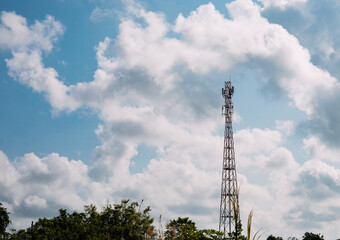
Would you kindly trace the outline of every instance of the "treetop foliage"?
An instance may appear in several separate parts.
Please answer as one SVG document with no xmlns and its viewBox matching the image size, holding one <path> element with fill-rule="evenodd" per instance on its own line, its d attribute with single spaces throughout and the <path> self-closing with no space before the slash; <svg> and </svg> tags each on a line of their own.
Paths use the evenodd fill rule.
<svg viewBox="0 0 340 240">
<path fill-rule="evenodd" d="M 271 235 L 267 237 L 267 240 L 283 240 L 283 238 L 281 237 L 276 237 L 272 235 Z"/>
<path fill-rule="evenodd" d="M 166 227 L 164 234 L 164 239 L 152 224 L 154 220 L 150 215 L 151 207 L 146 207 L 142 209 L 139 203 L 126 200 L 122 200 L 120 204 L 107 204 L 100 213 L 96 206 L 91 204 L 84 207 L 84 212 L 77 212 L 69 213 L 64 209 L 60 209 L 58 216 L 49 219 L 45 218 L 41 218 L 27 229 L 14 230 L 10 233 L 5 230 L 11 223 L 7 209 L 0 202 L 0 239 L 5 240 L 25 240 L 29 239 L 42 240 L 157 240 L 221 240 L 224 233 L 211 229 L 198 230 L 194 222 L 187 217 L 179 217 L 176 219 L 170 220 Z M 302 240 L 325 240 L 321 234 L 315 234 L 307 231 L 302 238 Z M 240 221 L 237 217 L 238 230 L 231 237 L 239 240 L 248 238 L 240 234 L 242 231 L 242 226 Z M 270 235 L 266 240 L 284 240 L 280 237 L 277 237 Z M 292 240 L 298 238 L 288 238 Z"/>
<path fill-rule="evenodd" d="M 302 238 L 302 240 L 324 240 L 324 239 L 323 235 L 319 234 L 315 234 L 310 232 L 306 232 Z"/>
<path fill-rule="evenodd" d="M 102 212 L 98 212 L 96 206 L 90 205 L 84 207 L 84 212 L 79 213 L 77 212 L 69 213 L 64 209 L 59 209 L 59 216 L 49 219 L 45 218 L 41 218 L 30 227 L 25 230 L 14 231 L 12 234 L 7 233 L 3 235 L 2 239 L 20 240 L 23 239 L 50 240 L 74 240 L 78 239 L 85 240 L 93 240 L 116 239 L 120 240 L 124 239 L 128 240 L 151 239 L 155 236 L 154 227 L 152 226 L 153 218 L 148 214 L 151 210 L 149 206 L 141 211 L 138 202 L 133 202 L 129 203 L 129 200 L 123 200 L 120 204 L 108 205 L 104 208 Z"/>
<path fill-rule="evenodd" d="M 11 222 L 9 217 L 9 213 L 5 207 L 4 208 L 1 202 L 0 204 L 0 236 L 5 233 L 7 227 Z"/>
</svg>

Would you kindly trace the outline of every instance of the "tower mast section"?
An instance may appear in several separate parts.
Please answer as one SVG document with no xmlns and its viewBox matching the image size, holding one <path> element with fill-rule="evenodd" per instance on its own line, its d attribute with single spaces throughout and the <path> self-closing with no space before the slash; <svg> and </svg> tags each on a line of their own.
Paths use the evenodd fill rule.
<svg viewBox="0 0 340 240">
<path fill-rule="evenodd" d="M 234 92 L 234 88 L 231 84 L 231 80 L 230 81 L 225 82 L 225 88 L 222 88 L 222 94 L 225 100 L 225 103 L 222 107 L 222 113 L 225 117 L 224 147 L 223 152 L 222 178 L 221 189 L 220 211 L 219 226 L 219 231 L 224 233 L 223 237 L 229 238 L 230 239 L 229 235 L 235 230 L 235 226 L 234 221 L 235 213 L 233 207 L 233 201 L 237 207 L 238 206 L 237 179 L 235 157 L 233 134 L 232 125 L 232 118 L 234 110 L 232 98 Z M 239 216 L 239 212 L 237 215 Z"/>
</svg>

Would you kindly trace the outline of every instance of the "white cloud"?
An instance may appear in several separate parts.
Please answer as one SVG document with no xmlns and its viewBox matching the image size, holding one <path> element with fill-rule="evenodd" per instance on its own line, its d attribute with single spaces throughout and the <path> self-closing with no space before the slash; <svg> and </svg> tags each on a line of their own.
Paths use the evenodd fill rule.
<svg viewBox="0 0 340 240">
<path fill-rule="evenodd" d="M 64 110 L 68 111 L 76 109 L 79 105 L 68 94 L 68 87 L 58 80 L 58 73 L 52 68 L 45 68 L 42 62 L 41 56 L 41 52 L 37 51 L 25 51 L 21 52 L 13 52 L 13 58 L 9 59 L 6 59 L 7 66 L 10 70 L 9 71 L 9 75 L 21 83 L 30 87 L 35 91 L 45 93 L 47 99 L 57 112 L 59 110 Z"/>
<path fill-rule="evenodd" d="M 27 224 L 32 219 L 45 216 L 53 216 L 59 208 L 81 209 L 86 202 L 81 196 L 86 196 L 89 182 L 88 173 L 88 167 L 80 161 L 69 160 L 54 153 L 42 158 L 37 157 L 35 154 L 31 153 L 19 158 L 13 163 L 9 162 L 7 156 L 2 152 L 0 152 L 1 169 L 0 179 L 1 201 L 5 201 L 9 206 L 11 210 L 11 218 L 15 227 L 25 227 L 28 225 L 17 225 L 20 224 Z M 20 219 L 17 224 L 16 219 Z"/>
<path fill-rule="evenodd" d="M 236 153 L 237 164 L 239 171 L 239 181 L 241 185 L 241 203 L 243 219 L 251 209 L 255 209 L 254 229 L 264 228 L 265 231 L 284 237 L 297 236 L 302 235 L 304 231 L 323 232 L 326 238 L 333 236 L 337 236 L 340 232 L 332 226 L 338 225 L 340 220 L 339 216 L 340 206 L 338 200 L 340 192 L 340 170 L 321 161 L 334 161 L 338 154 L 335 150 L 329 149 L 325 146 L 321 144 L 317 138 L 313 137 L 304 140 L 305 149 L 309 155 L 310 160 L 301 165 L 296 162 L 291 152 L 282 146 L 285 140 L 284 136 L 275 130 L 261 129 L 251 129 L 239 131 L 235 135 Z M 266 143 L 273 142 L 271 145 L 265 148 L 259 143 Z M 275 141 L 271 141 L 276 134 L 281 137 Z M 241 150 L 238 155 L 237 149 L 246 149 L 246 151 Z M 324 150 L 325 156 L 320 157 Z M 247 178 L 242 174 L 247 173 Z M 248 161 L 248 165 L 243 163 Z M 332 155 L 333 159 L 329 159 Z M 259 141 L 252 141 L 255 139 Z M 254 146 L 250 148 L 247 146 Z"/>
<path fill-rule="evenodd" d="M 201 216 L 207 224 L 211 223 L 210 210 L 218 211 L 213 197 L 219 189 L 215 170 L 207 171 L 196 167 L 190 154 L 178 155 L 178 152 L 171 150 L 170 154 L 164 154 L 158 160 L 152 159 L 142 174 L 131 175 L 125 171 L 122 165 L 114 167 L 114 172 L 107 181 L 95 182 L 88 177 L 88 167 L 79 161 L 69 160 L 56 154 L 51 154 L 43 158 L 39 158 L 32 153 L 17 159 L 15 164 L 11 164 L 2 152 L 2 159 L 5 172 L 11 173 L 13 181 L 5 180 L 3 181 L 10 184 L 9 188 L 16 190 L 11 192 L 7 191 L 8 195 L 6 200 L 12 212 L 11 218 L 15 225 L 17 220 L 25 224 L 38 217 L 55 215 L 58 208 L 67 208 L 71 210 L 79 210 L 87 203 L 93 203 L 101 206 L 105 204 L 107 200 L 119 202 L 122 198 L 145 199 L 157 213 L 162 212 L 166 218 L 174 218 L 183 211 L 194 218 Z M 191 209 L 186 209 L 188 200 L 197 206 Z M 1 198 L 6 197 L 6 195 L 1 194 Z M 23 227 L 18 224 L 13 227 Z M 27 166 L 32 162 L 34 166 Z M 38 165 L 38 170 L 33 167 Z M 202 212 L 197 209 L 201 208 Z"/>
<path fill-rule="evenodd" d="M 304 5 L 308 0 L 260 0 L 260 2 L 262 2 L 264 6 L 264 8 L 275 7 L 280 7 L 278 8 L 284 9 L 288 7 L 300 7 Z"/>
<path fill-rule="evenodd" d="M 19 213 L 24 206 L 41 211 L 47 207 L 56 210 L 57 207 L 67 207 L 71 209 L 78 209 L 86 203 L 105 204 L 106 200 L 117 201 L 123 198 L 142 199 L 152 206 L 153 212 L 156 216 L 161 213 L 163 217 L 171 219 L 181 215 L 189 216 L 201 226 L 215 228 L 216 217 L 218 213 L 218 206 L 220 179 L 219 167 L 214 163 L 221 163 L 221 155 L 212 158 L 218 146 L 222 146 L 222 138 L 215 139 L 216 143 L 209 146 L 210 139 L 191 142 L 191 147 L 184 142 L 173 143 L 159 152 L 156 159 L 152 159 L 142 173 L 131 175 L 128 171 L 129 158 L 136 154 L 135 145 L 128 142 L 119 150 L 127 150 L 123 154 L 111 153 L 112 160 L 122 160 L 122 164 L 114 166 L 108 159 L 108 168 L 113 169 L 107 180 L 98 182 L 88 177 L 88 167 L 79 161 L 70 161 L 53 153 L 43 158 L 39 158 L 33 154 L 27 154 L 23 157 L 17 159 L 14 165 L 9 163 L 7 157 L 3 154 L 2 161 L 7 161 L 5 172 L 16 172 L 16 180 L 11 187 L 22 191 L 21 195 L 13 193 L 9 199 L 11 210 L 14 214 Z M 333 207 L 338 207 L 337 196 L 340 192 L 339 177 L 339 170 L 320 162 L 310 161 L 301 166 L 296 163 L 291 153 L 280 145 L 285 141 L 277 130 L 261 129 L 248 129 L 246 134 L 242 131 L 235 134 L 235 138 L 247 138 L 251 140 L 238 140 L 236 151 L 253 145 L 252 139 L 258 139 L 258 142 L 274 140 L 274 144 L 269 146 L 248 148 L 246 154 L 256 160 L 260 168 L 251 167 L 249 179 L 242 174 L 238 174 L 241 187 L 241 203 L 243 220 L 251 209 L 255 209 L 254 230 L 265 226 L 268 231 L 287 237 L 287 228 L 290 234 L 301 234 L 298 226 L 304 222 L 308 213 L 315 220 L 319 214 L 312 209 L 323 209 L 327 213 L 316 223 L 324 229 L 328 221 L 337 221 L 334 214 L 327 215 Z M 207 164 L 212 164 L 211 169 L 204 167 L 200 168 L 197 160 L 200 156 Z M 248 172 L 241 162 L 243 158 L 237 157 L 237 163 L 240 172 Z M 252 174 L 260 178 L 267 175 L 269 181 L 263 185 Z M 104 126 L 98 130 L 98 134 L 108 134 Z M 313 208 L 304 208 L 299 205 L 309 202 Z M 29 162 L 38 167 L 38 171 L 28 166 Z M 25 223 L 20 215 L 13 218 Z M 207 149 L 200 149 L 204 144 L 208 144 Z M 11 203 L 13 196 L 17 199 L 16 203 Z M 316 197 L 325 201 L 312 201 Z M 291 186 L 295 186 L 296 190 L 292 192 Z M 55 198 L 56 193 L 61 197 Z M 104 143 L 109 142 L 102 139 Z M 112 145 L 109 149 L 114 149 Z"/>
<path fill-rule="evenodd" d="M 259 157 L 255 158 L 255 156 L 267 156 L 273 151 L 278 148 L 279 145 L 282 141 L 282 137 L 280 132 L 274 130 L 266 129 L 264 130 L 256 128 L 254 129 L 246 129 L 240 130 L 236 132 L 234 137 L 235 141 L 235 147 L 236 157 L 239 161 L 239 165 L 242 167 L 246 167 L 251 165 L 256 166 L 264 159 Z"/>
<path fill-rule="evenodd" d="M 17 169 L 20 173 L 25 174 L 25 173 L 44 174 L 49 174 L 49 170 L 47 164 L 41 161 L 34 153 L 29 153 L 31 154 L 25 154 L 25 156 L 17 160 Z"/>
<path fill-rule="evenodd" d="M 46 208 L 47 206 L 46 200 L 37 196 L 33 195 L 34 196 L 28 196 L 24 201 L 24 202 L 28 207 L 39 208 Z"/>
<path fill-rule="evenodd" d="M 96 22 L 101 22 L 105 20 L 105 19 L 114 18 L 118 13 L 118 11 L 114 9 L 103 9 L 96 7 L 92 12 L 90 18 L 91 21 Z"/>
<path fill-rule="evenodd" d="M 310 158 L 313 159 L 322 161 L 331 162 L 336 163 L 334 162 L 339 162 L 340 151 L 338 148 L 334 147 L 329 147 L 318 138 L 314 136 L 303 140 L 304 146 L 305 151 L 308 153 Z"/>
<path fill-rule="evenodd" d="M 340 170 L 317 160 L 311 160 L 304 163 L 304 165 L 299 168 L 297 178 L 292 182 L 294 187 L 290 195 L 295 206 L 291 208 L 289 212 L 287 212 L 287 219 L 288 219 L 299 228 L 307 228 L 307 227 L 313 231 L 320 231 L 320 229 L 332 236 L 337 236 L 340 230 L 333 228 L 340 223 L 339 213 L 340 205 L 338 200 L 340 192 Z M 330 236 L 325 236 L 326 238 L 330 238 Z"/>
<path fill-rule="evenodd" d="M 279 120 L 275 121 L 276 124 L 276 128 L 285 135 L 288 136 L 289 136 L 295 133 L 297 125 L 295 122 L 291 121 L 280 121 Z"/>
<path fill-rule="evenodd" d="M 0 185 L 1 199 L 4 201 L 8 202 L 13 199 L 13 194 L 14 196 L 18 189 L 14 186 L 19 177 L 19 174 L 9 161 L 6 155 L 0 150 L 0 166 L 1 164 L 0 173 Z M 14 197 L 14 201 L 16 200 Z"/>
<path fill-rule="evenodd" d="M 121 70 L 143 70 L 159 86 L 162 93 L 171 90 L 181 78 L 176 68 L 182 65 L 196 74 L 205 74 L 214 70 L 224 71 L 237 64 L 244 63 L 258 59 L 269 64 L 267 72 L 272 80 L 285 91 L 299 109 L 304 110 L 311 118 L 315 110 L 313 104 L 319 93 L 328 91 L 336 86 L 336 80 L 323 70 L 318 68 L 311 63 L 308 51 L 300 45 L 297 39 L 280 26 L 275 24 L 270 24 L 265 18 L 261 17 L 260 7 L 249 0 L 238 0 L 226 5 L 232 20 L 227 19 L 215 9 L 214 4 L 203 5 L 186 17 L 179 15 L 173 27 L 167 23 L 163 14 L 150 12 L 132 5 L 130 11 L 134 17 L 122 19 L 120 26 L 120 32 L 115 43 L 116 54 L 110 56 L 109 48 L 111 40 L 107 39 L 99 44 L 98 51 L 99 68 L 95 74 L 95 80 L 90 83 L 80 83 L 75 86 L 66 86 L 57 79 L 57 73 L 52 68 L 44 68 L 39 54 L 16 53 L 13 59 L 8 61 L 11 75 L 38 91 L 46 93 L 54 109 L 71 111 L 85 104 L 98 106 L 98 98 L 82 97 L 84 92 L 98 91 L 98 95 L 114 82 Z M 135 16 L 147 22 L 145 27 L 133 19 Z M 179 38 L 173 38 L 166 35 L 172 31 L 178 34 Z M 41 87 L 36 87 L 42 83 L 33 79 L 46 79 L 46 83 Z M 23 61 L 27 59 L 37 63 L 26 66 Z M 280 69 L 279 73 L 275 73 L 271 69 Z M 21 25 L 25 25 L 23 19 Z"/>
<path fill-rule="evenodd" d="M 20 52 L 29 49 L 42 50 L 47 52 L 51 51 L 53 47 L 53 43 L 57 40 L 59 35 L 63 34 L 65 27 L 61 23 L 57 21 L 51 16 L 47 16 L 45 20 L 41 22 L 37 20 L 32 26 L 28 26 L 25 18 L 19 15 L 14 12 L 6 12 L 1 12 L 0 39 L 0 48 L 9 49 L 13 51 Z"/>
<path fill-rule="evenodd" d="M 285 91 L 298 108 L 310 115 L 314 112 L 313 102 L 320 91 L 327 91 L 336 86 L 336 80 L 323 70 L 316 67 L 310 62 L 310 56 L 307 50 L 301 46 L 295 37 L 291 35 L 279 25 L 271 24 L 260 15 L 260 7 L 248 0 L 238 0 L 227 5 L 231 20 L 227 19 L 210 4 L 200 6 L 196 11 L 191 12 L 187 18 L 181 15 L 177 18 L 174 26 L 169 25 L 162 14 L 147 12 L 143 9 L 132 11 L 139 17 L 146 21 L 147 27 L 143 26 L 131 18 L 123 19 L 120 28 L 120 33 L 117 39 L 115 47 L 119 49 L 119 55 L 112 57 L 113 58 L 100 56 L 111 70 L 123 67 L 130 69 L 143 68 L 164 91 L 172 89 L 175 79 L 181 79 L 174 69 L 178 66 L 183 65 L 196 74 L 204 74 L 214 70 L 223 71 L 229 69 L 236 64 L 249 62 L 259 58 L 269 64 L 267 73 L 273 81 Z M 101 54 L 107 52 L 108 40 L 100 47 Z M 180 38 L 171 38 L 166 35 L 172 31 L 179 34 Z M 280 69 L 279 75 L 269 69 Z"/>
<path fill-rule="evenodd" d="M 21 83 L 30 87 L 35 91 L 44 93 L 47 99 L 56 110 L 73 110 L 78 107 L 77 103 L 68 95 L 68 87 L 58 80 L 58 74 L 55 69 L 45 67 L 42 61 L 42 52 L 47 53 L 51 51 L 55 42 L 58 38 L 65 30 L 63 25 L 48 15 L 44 21 L 35 21 L 34 25 L 28 26 L 25 18 L 13 12 L 1 12 L 0 37 L 0 48 L 9 49 L 12 53 L 13 57 L 5 60 L 9 69 L 9 75 Z"/>
<path fill-rule="evenodd" d="M 285 148 L 281 147 L 280 147 L 271 152 L 269 156 L 264 158 L 265 166 L 270 169 L 273 171 L 271 172 L 280 171 L 291 171 L 297 168 L 298 166 L 291 152 Z M 272 173 L 275 174 L 277 173 Z"/>
</svg>

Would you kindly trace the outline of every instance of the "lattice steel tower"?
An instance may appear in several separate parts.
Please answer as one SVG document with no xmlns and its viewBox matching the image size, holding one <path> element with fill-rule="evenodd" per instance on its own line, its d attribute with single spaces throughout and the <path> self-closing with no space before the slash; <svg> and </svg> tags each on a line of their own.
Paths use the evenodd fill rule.
<svg viewBox="0 0 340 240">
<path fill-rule="evenodd" d="M 225 84 L 225 88 L 222 88 L 222 94 L 225 100 L 225 105 L 222 106 L 222 113 L 225 117 L 224 147 L 223 154 L 222 177 L 221 191 L 220 212 L 219 227 L 219 231 L 224 232 L 224 237 L 230 238 L 229 237 L 228 233 L 232 233 L 235 229 L 234 218 L 234 211 L 232 202 L 234 201 L 237 207 L 238 206 L 237 185 L 237 179 L 235 157 L 233 136 L 232 123 L 233 107 L 232 96 L 234 92 L 234 88 L 229 80 Z"/>
</svg>

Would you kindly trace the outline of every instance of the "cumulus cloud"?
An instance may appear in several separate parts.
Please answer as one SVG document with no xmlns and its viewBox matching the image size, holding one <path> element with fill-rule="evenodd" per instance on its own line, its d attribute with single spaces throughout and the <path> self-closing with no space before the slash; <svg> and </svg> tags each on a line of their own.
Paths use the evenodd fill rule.
<svg viewBox="0 0 340 240">
<path fill-rule="evenodd" d="M 9 75 L 21 83 L 30 87 L 35 91 L 44 93 L 47 99 L 54 108 L 58 111 L 58 109 L 73 110 L 78 106 L 68 95 L 68 87 L 63 84 L 58 78 L 58 74 L 55 69 L 50 67 L 46 68 L 42 61 L 42 53 L 49 53 L 52 49 L 59 36 L 65 31 L 65 27 L 51 16 L 47 16 L 43 22 L 37 21 L 32 25 L 28 26 L 25 18 L 13 12 L 1 12 L 0 35 L 0 48 L 10 50 L 12 54 L 12 58 L 5 60 L 9 69 Z"/>
<path fill-rule="evenodd" d="M 244 129 L 236 132 L 234 137 L 235 141 L 235 145 L 236 157 L 239 161 L 239 165 L 242 167 L 262 165 L 264 165 L 263 158 L 258 157 L 261 156 L 267 156 L 273 151 L 278 148 L 278 147 L 282 142 L 282 134 L 278 131 L 267 129 L 264 130 L 256 128 L 254 129 Z M 255 156 L 258 156 L 256 159 Z"/>
<path fill-rule="evenodd" d="M 298 108 L 309 114 L 314 113 L 313 102 L 318 93 L 328 91 L 336 84 L 336 80 L 326 72 L 314 66 L 310 61 L 310 56 L 307 50 L 301 46 L 295 37 L 291 35 L 279 25 L 269 23 L 265 18 L 261 17 L 260 7 L 248 0 L 239 0 L 226 5 L 232 20 L 227 19 L 215 9 L 213 4 L 202 5 L 187 17 L 179 15 L 173 26 L 166 22 L 163 14 L 159 13 L 148 12 L 142 8 L 131 6 L 134 16 L 146 22 L 145 27 L 133 18 L 124 18 L 120 26 L 120 33 L 115 43 L 114 48 L 116 53 L 112 57 L 108 56 L 111 39 L 107 39 L 99 45 L 97 55 L 104 68 L 97 72 L 99 77 L 105 72 L 115 73 L 119 69 L 142 69 L 160 86 L 162 91 L 166 91 L 172 88 L 175 80 L 181 78 L 177 70 L 180 65 L 196 74 L 206 74 L 214 70 L 225 71 L 238 64 L 250 62 L 256 59 L 269 65 L 264 70 L 269 79 L 285 91 Z M 167 36 L 170 32 L 178 33 L 178 38 Z M 85 85 L 78 85 L 84 91 Z M 106 77 L 106 83 L 111 80 Z M 77 88 L 73 89 L 77 93 Z"/>
<path fill-rule="evenodd" d="M 13 163 L 10 162 L 5 154 L 1 151 L 1 156 L 2 166 L 1 170 L 4 171 L 0 176 L 7 178 L 1 180 L 1 201 L 8 203 L 12 211 L 11 217 L 15 225 L 16 218 L 21 218 L 20 223 L 23 217 L 27 219 L 26 224 L 33 218 L 47 216 L 55 216 L 57 208 L 68 208 L 74 210 L 80 210 L 87 200 L 82 198 L 81 195 L 86 195 L 87 187 L 89 183 L 88 172 L 88 167 L 80 161 L 69 160 L 54 153 L 42 158 L 37 157 L 35 154 L 31 153 L 19 158 Z"/>
<path fill-rule="evenodd" d="M 318 160 L 311 160 L 304 163 L 299 170 L 296 179 L 292 182 L 294 187 L 290 194 L 294 203 L 290 210 L 286 214 L 287 219 L 293 223 L 296 224 L 297 228 L 308 228 L 314 231 L 320 231 L 321 228 L 330 235 L 335 236 L 339 234 L 338 230 L 333 226 L 338 226 L 340 222 L 339 214 L 340 212 L 340 205 L 338 200 L 340 192 L 340 184 L 339 180 L 340 172 L 339 170 Z"/>
<path fill-rule="evenodd" d="M 308 1 L 309 0 L 260 0 L 261 4 L 262 2 L 264 6 L 264 8 L 275 7 L 277 7 L 283 9 L 287 8 L 288 7 L 301 7 L 302 5 Z"/>
<path fill-rule="evenodd" d="M 25 18 L 19 15 L 14 12 L 5 12 L 1 12 L 0 39 L 0 48 L 6 49 L 10 49 L 14 51 L 23 51 L 29 49 L 43 50 L 48 52 L 52 50 L 53 44 L 58 38 L 65 30 L 65 27 L 61 23 L 57 21 L 51 16 L 47 16 L 45 20 L 41 22 L 37 20 L 32 26 L 28 26 Z"/>
<path fill-rule="evenodd" d="M 236 65 L 253 62 L 256 67 L 260 67 L 257 63 L 265 63 L 268 67 L 263 69 L 267 79 L 285 91 L 297 108 L 306 112 L 310 118 L 318 120 L 315 106 L 324 105 L 317 99 L 320 94 L 326 97 L 326 93 L 337 88 L 338 84 L 335 78 L 325 71 L 313 65 L 310 61 L 310 56 L 308 50 L 302 47 L 296 38 L 279 25 L 269 23 L 266 19 L 262 17 L 260 7 L 249 0 L 238 0 L 226 5 L 232 19 L 227 19 L 215 9 L 213 4 L 202 5 L 187 17 L 179 15 L 173 26 L 167 23 L 163 14 L 147 11 L 132 4 L 129 11 L 134 17 L 121 19 L 120 32 L 113 46 L 108 38 L 98 46 L 97 56 L 100 68 L 96 71 L 94 81 L 89 83 L 81 83 L 71 86 L 66 86 L 57 79 L 57 74 L 54 69 L 43 67 L 39 53 L 28 53 L 14 54 L 14 58 L 7 61 L 10 70 L 10 74 L 38 91 L 46 93 L 53 107 L 57 110 L 63 110 L 71 111 L 83 105 L 102 108 L 105 104 L 106 99 L 94 97 L 102 95 L 123 79 L 118 79 L 125 70 L 124 80 L 137 71 L 144 72 L 152 85 L 161 93 L 165 93 L 181 85 L 181 75 L 178 69 L 185 69 L 197 75 L 206 74 L 214 70 L 225 71 Z M 34 64 L 26 66 L 23 61 L 29 57 Z M 338 118 L 325 111 L 325 118 Z M 178 33 L 178 38 L 167 36 L 170 32 Z M 134 20 L 136 18 L 146 22 L 145 26 Z M 38 79 L 48 79 L 40 83 Z M 143 94 L 139 88 L 137 94 Z M 128 102 L 134 99 L 123 99 Z M 24 21 L 20 23 L 25 26 Z"/>
<path fill-rule="evenodd" d="M 197 139 L 188 137 L 163 148 L 159 147 L 157 158 L 151 159 L 142 173 L 134 174 L 129 173 L 129 161 L 132 155 L 137 155 L 133 142 L 116 140 L 111 143 L 126 144 L 116 148 L 111 145 L 107 150 L 103 149 L 107 160 L 97 159 L 98 163 L 90 167 L 86 166 L 81 161 L 69 160 L 56 154 L 51 154 L 41 159 L 32 153 L 24 155 L 11 164 L 3 153 L 3 159 L 7 162 L 6 171 L 12 170 L 17 176 L 11 187 L 15 189 L 20 189 L 21 194 L 15 193 L 10 194 L 7 201 L 10 205 L 15 220 L 20 219 L 22 223 L 28 222 L 33 218 L 54 215 L 57 208 L 64 207 L 72 210 L 81 208 L 85 203 L 94 203 L 100 206 L 105 204 L 106 200 L 117 201 L 123 198 L 140 199 L 145 199 L 147 204 L 151 204 L 155 214 L 161 213 L 166 218 L 170 219 L 184 214 L 197 221 L 200 226 L 215 228 L 215 218 L 218 214 L 219 191 L 220 181 L 218 168 L 221 162 L 222 151 L 216 151 L 223 142 L 222 137 L 202 136 L 197 135 Z M 241 175 L 242 195 L 245 200 L 241 202 L 247 210 L 255 206 L 263 206 L 263 201 L 272 202 L 268 189 L 262 186 L 248 183 L 246 177 Z M 105 179 L 93 177 L 93 172 L 99 166 L 105 166 L 109 171 Z M 101 126 L 96 133 L 102 138 L 102 134 L 114 135 L 102 129 L 108 126 Z M 111 142 L 106 139 L 102 139 L 103 146 Z M 106 172 L 102 169 L 96 173 L 100 176 Z M 120 152 L 109 153 L 108 150 Z M 126 137 L 122 133 L 121 137 Z"/>
<path fill-rule="evenodd" d="M 173 26 L 167 23 L 163 15 L 158 13 L 148 12 L 142 8 L 131 7 L 136 17 L 145 21 L 147 25 L 145 27 L 131 18 L 124 19 L 120 26 L 120 33 L 115 44 L 115 48 L 119 54 L 112 57 L 102 55 L 108 53 L 111 40 L 107 39 L 98 46 L 98 59 L 103 60 L 102 64 L 104 68 L 97 72 L 99 78 L 103 77 L 106 84 L 110 81 L 110 75 L 105 74 L 123 68 L 144 70 L 160 88 L 160 92 L 166 92 L 177 86 L 182 75 L 177 70 L 180 65 L 197 75 L 206 74 L 214 70 L 224 71 L 240 64 L 248 63 L 263 72 L 264 85 L 276 86 L 288 95 L 297 108 L 307 113 L 310 125 L 320 136 L 332 142 L 338 143 L 336 136 L 339 132 L 336 124 L 339 118 L 330 106 L 337 100 L 339 84 L 328 72 L 313 65 L 308 50 L 301 46 L 296 38 L 279 25 L 269 23 L 266 19 L 262 17 L 260 7 L 250 1 L 244 0 L 239 0 L 226 5 L 232 19 L 227 19 L 215 9 L 212 4 L 203 5 L 186 17 L 179 15 Z M 175 38 L 167 36 L 172 32 L 178 33 L 179 37 Z M 86 86 L 82 84 L 81 89 L 85 90 Z M 77 93 L 79 89 L 75 88 L 73 92 Z M 327 129 L 335 129 L 335 131 L 327 131 Z"/>
<path fill-rule="evenodd" d="M 289 136 L 295 133 L 297 125 L 295 122 L 288 120 L 289 121 L 284 121 L 276 120 L 276 128 L 281 132 L 287 136 Z"/>
<path fill-rule="evenodd" d="M 24 201 L 25 205 L 30 208 L 46 208 L 47 206 L 46 200 L 35 195 L 28 196 Z"/>
<path fill-rule="evenodd" d="M 340 88 L 339 83 L 326 93 L 321 93 L 322 97 L 321 99 L 317 99 L 315 105 L 315 110 L 310 119 L 306 123 L 309 128 L 312 129 L 313 133 L 323 140 L 325 142 L 330 145 L 338 147 L 340 146 L 340 142 L 338 137 L 340 132 L 340 124 L 339 126 L 340 115 L 335 106 L 336 106 L 340 99 Z"/>
<path fill-rule="evenodd" d="M 169 146 L 158 150 L 156 159 L 151 159 L 142 173 L 130 174 L 128 170 L 130 157 L 137 154 L 133 143 L 124 141 L 125 147 L 115 148 L 122 151 L 118 154 L 111 154 L 111 162 L 107 160 L 107 168 L 113 171 L 107 175 L 107 179 L 98 179 L 91 177 L 91 168 L 95 169 L 96 165 L 89 167 L 79 161 L 69 160 L 56 154 L 50 154 L 42 159 L 31 153 L 19 158 L 12 164 L 2 152 L 1 160 L 5 166 L 4 170 L 15 177 L 10 187 L 14 189 L 20 189 L 21 194 L 12 192 L 8 196 L 7 200 L 16 219 L 26 220 L 41 216 L 53 215 L 58 207 L 65 207 L 71 209 L 79 209 L 83 204 L 94 203 L 100 206 L 105 204 L 106 200 L 117 201 L 123 198 L 140 199 L 145 199 L 147 204 L 151 204 L 155 214 L 160 213 L 167 218 L 173 218 L 184 213 L 196 221 L 203 227 L 215 227 L 215 218 L 218 214 L 218 205 L 220 181 L 217 163 L 221 163 L 221 154 L 211 159 L 218 146 L 222 146 L 222 138 L 218 137 L 215 143 L 205 149 L 200 149 L 205 144 L 209 144 L 211 139 L 206 140 L 202 137 L 198 142 L 192 142 L 186 146 L 182 143 L 174 143 Z M 339 193 L 339 170 L 318 160 L 311 160 L 301 166 L 295 161 L 291 153 L 282 146 L 285 135 L 276 130 L 262 129 L 248 129 L 245 134 L 242 130 L 235 133 L 235 139 L 240 153 L 237 157 L 237 165 L 240 173 L 247 172 L 245 168 L 250 168 L 258 176 L 250 182 L 242 173 L 238 177 L 241 188 L 241 203 L 243 220 L 251 209 L 255 209 L 256 219 L 253 227 L 258 228 L 266 226 L 271 232 L 275 231 L 283 236 L 287 235 L 286 229 L 290 229 L 290 234 L 299 234 L 298 226 L 307 225 L 306 218 L 313 216 L 316 226 L 323 228 L 329 222 L 335 223 L 338 205 L 336 200 Z M 259 142 L 274 141 L 273 145 L 247 148 L 255 138 Z M 206 164 L 212 164 L 212 168 L 201 167 L 197 160 L 200 156 Z M 253 161 L 255 165 L 261 167 L 254 169 L 254 165 L 243 166 L 242 161 Z M 103 126 L 98 129 L 97 135 L 104 134 Z M 261 183 L 262 176 L 269 179 L 269 183 Z M 306 200 L 313 208 L 302 207 Z M 326 212 L 322 216 L 317 212 L 320 207 Z M 112 165 L 116 160 L 122 161 L 120 165 Z M 60 197 L 55 197 L 56 193 L 60 193 Z M 98 171 L 103 175 L 106 171 Z M 102 139 L 105 144 L 108 139 Z M 241 149 L 248 149 L 244 153 Z M 316 157 L 311 155 L 311 159 Z"/>
<path fill-rule="evenodd" d="M 328 147 L 320 142 L 319 138 L 313 137 L 304 140 L 304 148 L 308 154 L 308 160 L 302 164 L 298 163 L 291 152 L 283 146 L 287 136 L 283 127 L 282 131 L 265 129 L 254 129 L 242 130 L 235 133 L 235 145 L 241 148 L 236 156 L 239 172 L 247 172 L 247 178 L 239 174 L 239 181 L 241 185 L 241 198 L 244 218 L 251 209 L 255 209 L 256 220 L 254 224 L 255 228 L 265 228 L 284 237 L 301 236 L 301 229 L 317 232 L 322 231 L 327 237 L 336 236 L 340 233 L 334 226 L 339 225 L 339 204 L 338 200 L 340 187 L 339 178 L 340 171 L 335 167 L 324 162 L 325 161 L 332 162 L 336 161 L 338 154 L 337 150 Z M 246 148 L 250 145 L 254 145 L 254 148 Z M 267 142 L 273 142 L 269 147 Z"/>
<path fill-rule="evenodd" d="M 1 201 L 5 201 L 7 202 L 11 200 L 12 196 L 19 190 L 12 186 L 14 186 L 19 176 L 18 172 L 15 169 L 9 161 L 9 160 L 5 154 L 1 151 L 0 152 L 0 162 L 2 167 L 0 169 L 0 188 L 1 196 L 0 194 Z"/>
<path fill-rule="evenodd" d="M 106 19 L 115 18 L 118 12 L 114 9 L 103 9 L 96 7 L 92 12 L 90 17 L 91 21 L 96 22 L 101 22 L 105 20 Z"/>
<path fill-rule="evenodd" d="M 309 154 L 309 157 L 315 160 L 326 161 L 324 162 L 334 163 L 339 162 L 340 151 L 338 148 L 334 147 L 330 147 L 328 146 L 318 138 L 314 136 L 303 140 L 304 146 L 305 151 Z"/>
</svg>

